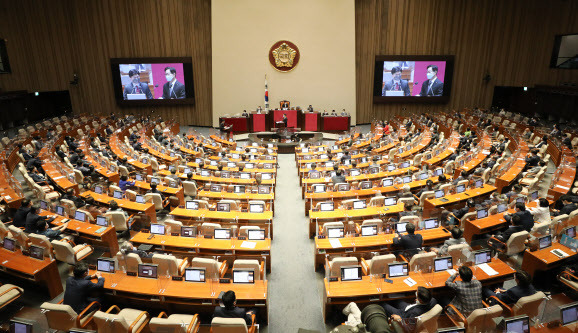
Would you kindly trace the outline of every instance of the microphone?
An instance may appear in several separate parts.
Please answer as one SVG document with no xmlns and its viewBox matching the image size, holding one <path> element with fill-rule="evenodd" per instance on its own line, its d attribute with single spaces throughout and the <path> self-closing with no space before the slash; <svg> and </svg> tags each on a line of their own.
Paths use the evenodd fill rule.
<svg viewBox="0 0 578 333">
<path fill-rule="evenodd" d="M 414 81 L 414 85 L 418 85 L 420 83 L 418 81 Z"/>
</svg>

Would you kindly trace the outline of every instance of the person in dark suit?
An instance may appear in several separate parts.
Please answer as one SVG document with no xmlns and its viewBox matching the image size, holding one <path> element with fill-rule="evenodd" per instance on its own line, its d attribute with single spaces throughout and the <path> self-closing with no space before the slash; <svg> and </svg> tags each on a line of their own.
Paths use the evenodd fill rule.
<svg viewBox="0 0 578 333">
<path fill-rule="evenodd" d="M 388 91 L 403 91 L 405 96 L 410 96 L 409 84 L 408 84 L 407 80 L 402 80 L 401 78 L 402 70 L 400 66 L 396 66 L 391 69 L 391 73 L 394 78 L 390 81 L 385 83 L 382 93 L 382 96 L 386 96 Z"/>
<path fill-rule="evenodd" d="M 252 324 L 252 315 L 256 313 L 252 310 L 247 312 L 244 308 L 240 308 L 236 306 L 236 296 L 234 291 L 230 290 L 223 294 L 222 300 L 224 307 L 218 306 L 216 307 L 214 312 L 213 317 L 224 318 L 241 318 L 245 319 L 246 325 L 249 326 Z"/>
<path fill-rule="evenodd" d="M 572 196 L 568 195 L 562 195 L 559 200 L 562 202 L 562 207 L 558 210 L 554 209 L 551 215 L 553 216 L 557 216 L 566 214 L 568 215 L 575 210 L 578 209 L 578 207 L 572 200 Z"/>
<path fill-rule="evenodd" d="M 43 221 L 50 222 L 55 219 L 53 218 L 49 219 L 48 217 L 44 216 L 39 216 L 38 214 L 41 208 L 37 205 L 33 205 L 30 209 L 30 210 L 26 217 L 25 228 L 25 232 L 30 233 L 37 233 L 38 229 L 38 225 L 40 221 Z"/>
<path fill-rule="evenodd" d="M 31 201 L 28 199 L 23 199 L 20 206 L 14 215 L 13 220 L 13 225 L 18 228 L 25 227 L 26 224 L 26 220 L 27 216 L 31 209 Z"/>
<path fill-rule="evenodd" d="M 104 279 L 98 271 L 92 275 L 88 275 L 88 265 L 84 262 L 79 262 L 74 266 L 73 275 L 66 280 L 66 287 L 62 304 L 71 306 L 74 311 L 79 314 L 91 303 L 94 301 L 101 303 L 93 294 L 104 286 Z M 98 279 L 97 283 L 90 281 L 95 278 Z"/>
<path fill-rule="evenodd" d="M 176 76 L 176 69 L 172 67 L 165 67 L 165 77 L 167 81 L 163 87 L 163 92 L 162 99 L 182 99 L 186 98 L 185 87 L 181 82 L 177 81 Z"/>
<path fill-rule="evenodd" d="M 531 231 L 534 225 L 534 220 L 533 216 L 530 211 L 526 210 L 525 204 L 523 203 L 516 203 L 515 208 L 516 211 L 512 216 L 508 215 L 503 215 L 507 222 L 508 221 L 515 216 L 519 216 L 520 218 L 520 226 L 525 230 L 529 232 Z"/>
<path fill-rule="evenodd" d="M 416 302 L 412 304 L 402 301 L 398 302 L 394 305 L 386 304 L 382 305 L 388 317 L 397 322 L 401 323 L 402 319 L 413 318 L 417 317 L 431 310 L 438 302 L 432 296 L 430 291 L 426 287 L 419 286 L 416 292 Z"/>
<path fill-rule="evenodd" d="M 288 120 L 287 115 L 285 114 L 283 114 L 283 118 L 282 121 L 284 124 L 285 128 L 287 128 Z"/>
<path fill-rule="evenodd" d="M 414 224 L 410 222 L 406 224 L 406 229 L 407 235 L 400 235 L 398 232 L 398 237 L 394 238 L 393 241 L 394 246 L 401 248 L 408 253 L 413 255 L 418 253 L 423 244 L 423 238 L 421 234 L 415 234 L 415 230 L 416 228 Z"/>
<path fill-rule="evenodd" d="M 525 158 L 526 165 L 526 169 L 528 169 L 532 167 L 538 166 L 538 165 L 540 161 L 540 157 L 537 155 L 539 151 L 538 149 L 533 149 L 529 155 Z"/>
<path fill-rule="evenodd" d="M 515 274 L 515 280 L 517 285 L 507 290 L 499 288 L 496 288 L 493 292 L 489 287 L 484 287 L 482 291 L 483 297 L 488 300 L 488 304 L 493 305 L 498 303 L 493 299 L 487 299 L 493 296 L 497 297 L 501 301 L 508 305 L 515 304 L 520 298 L 533 295 L 536 293 L 536 290 L 532 284 L 532 280 L 530 275 L 524 271 L 517 271 Z"/>
<path fill-rule="evenodd" d="M 428 80 L 422 83 L 421 91 L 419 96 L 443 96 L 443 82 L 437 78 L 438 71 L 438 67 L 435 65 L 428 65 L 426 74 Z"/>
<path fill-rule="evenodd" d="M 496 238 L 505 243 L 507 242 L 512 234 L 523 231 L 525 230 L 521 224 L 521 219 L 519 215 L 513 215 L 510 222 L 511 224 L 503 233 L 496 235 Z"/>
<path fill-rule="evenodd" d="M 123 99 L 126 100 L 128 99 L 127 94 L 145 94 L 146 99 L 153 99 L 153 96 L 147 84 L 140 81 L 140 75 L 138 70 L 134 69 L 129 71 L 128 75 L 131 82 L 125 86 L 123 94 Z"/>
</svg>

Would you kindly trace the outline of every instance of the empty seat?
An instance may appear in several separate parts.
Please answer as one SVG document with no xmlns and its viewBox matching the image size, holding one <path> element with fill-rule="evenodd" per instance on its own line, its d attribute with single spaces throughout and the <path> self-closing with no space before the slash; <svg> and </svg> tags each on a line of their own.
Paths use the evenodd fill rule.
<svg viewBox="0 0 578 333">
<path fill-rule="evenodd" d="M 100 308 L 97 302 L 93 302 L 87 306 L 83 312 L 79 315 L 73 310 L 71 306 L 65 304 L 44 302 L 40 307 L 43 311 L 48 323 L 48 328 L 59 331 L 68 331 L 74 328 L 86 328 L 91 321 L 94 315 Z"/>
<path fill-rule="evenodd" d="M 233 263 L 233 270 L 238 269 L 246 270 L 250 270 L 253 271 L 254 280 L 262 280 L 263 278 L 264 270 L 263 263 L 259 263 L 259 261 L 255 259 L 236 259 Z"/>
<path fill-rule="evenodd" d="M 193 315 L 179 314 L 173 314 L 167 317 L 166 313 L 161 312 L 158 317 L 151 318 L 149 324 L 149 328 L 152 333 L 194 333 L 199 332 L 200 326 L 200 321 L 197 314 Z"/>
<path fill-rule="evenodd" d="M 192 259 L 190 267 L 193 268 L 205 268 L 206 279 L 217 279 L 224 276 L 227 270 L 227 261 L 219 262 L 215 259 L 207 258 L 197 258 Z"/>
<path fill-rule="evenodd" d="M 388 264 L 395 262 L 396 258 L 395 254 L 386 254 L 382 255 L 376 255 L 372 258 L 366 261 L 363 257 L 361 260 L 361 265 L 365 275 L 376 275 L 374 274 L 380 275 L 386 273 L 388 268 Z"/>
<path fill-rule="evenodd" d="M 87 257 L 93 252 L 93 247 L 87 244 L 76 245 L 73 247 L 70 243 L 66 241 L 55 240 L 51 242 L 54 250 L 55 258 L 60 261 L 62 261 L 73 265 Z"/>
<path fill-rule="evenodd" d="M 159 275 L 182 276 L 186 267 L 188 266 L 188 258 L 182 259 L 177 259 L 174 255 L 170 254 L 153 254 L 152 258 L 153 264 L 158 265 L 158 269 Z"/>
<path fill-rule="evenodd" d="M 212 319 L 211 326 L 211 333 L 254 333 L 255 329 L 254 316 L 253 317 L 253 323 L 248 329 L 244 318 L 226 318 L 216 317 Z"/>
<path fill-rule="evenodd" d="M 221 225 L 216 223 L 205 222 L 201 224 L 201 234 L 204 236 L 213 236 L 214 234 L 214 229 L 215 229 L 221 228 Z"/>
<path fill-rule="evenodd" d="M 15 285 L 9 284 L 2 284 L 4 285 L 0 285 L 0 309 L 2 309 L 8 305 L 9 304 L 16 300 L 22 295 L 24 290 L 21 288 Z"/>
<path fill-rule="evenodd" d="M 112 305 L 106 312 L 98 311 L 94 314 L 94 320 L 98 328 L 98 333 L 108 333 L 129 332 L 127 333 L 139 332 L 146 326 L 149 320 L 149 314 L 145 311 L 126 308 L 122 310 L 115 305 Z M 117 313 L 113 313 L 114 310 Z"/>
<path fill-rule="evenodd" d="M 359 263 L 357 257 L 336 257 L 329 261 L 326 258 L 326 275 L 330 277 L 341 277 L 341 267 L 346 266 L 358 265 Z"/>
<path fill-rule="evenodd" d="M 412 271 L 420 270 L 423 271 L 429 271 L 433 269 L 433 261 L 437 254 L 433 252 L 428 252 L 426 253 L 420 253 L 413 255 L 409 263 L 409 269 Z"/>
</svg>

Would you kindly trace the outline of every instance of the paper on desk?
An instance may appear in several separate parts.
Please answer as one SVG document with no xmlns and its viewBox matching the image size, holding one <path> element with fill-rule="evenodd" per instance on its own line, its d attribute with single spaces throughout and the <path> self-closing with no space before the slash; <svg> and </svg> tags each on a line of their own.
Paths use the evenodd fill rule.
<svg viewBox="0 0 578 333">
<path fill-rule="evenodd" d="M 565 190 L 570 190 L 570 187 L 563 186 L 559 185 L 555 186 L 557 187 Z"/>
<path fill-rule="evenodd" d="M 450 269 L 446 270 L 450 276 L 455 274 L 457 273 L 455 269 Z"/>
<path fill-rule="evenodd" d="M 9 195 L 5 195 L 4 197 L 6 201 L 8 201 L 12 200 L 12 197 Z"/>
<path fill-rule="evenodd" d="M 57 180 L 65 177 L 63 176 L 59 176 L 54 178 L 53 179 L 53 180 Z"/>
<path fill-rule="evenodd" d="M 404 279 L 403 281 L 410 287 L 418 283 L 413 280 L 414 279 L 407 277 L 409 278 Z"/>
<path fill-rule="evenodd" d="M 241 248 L 245 248 L 254 249 L 256 246 L 256 242 L 243 241 L 241 245 L 240 246 Z"/>
<path fill-rule="evenodd" d="M 497 275 L 499 273 L 492 268 L 486 263 L 483 264 L 481 264 L 477 266 L 481 269 L 489 276 Z"/>
<path fill-rule="evenodd" d="M 341 243 L 340 243 L 339 239 L 333 238 L 331 239 L 329 239 L 329 241 L 332 247 L 334 248 L 338 248 L 342 247 Z"/>
</svg>

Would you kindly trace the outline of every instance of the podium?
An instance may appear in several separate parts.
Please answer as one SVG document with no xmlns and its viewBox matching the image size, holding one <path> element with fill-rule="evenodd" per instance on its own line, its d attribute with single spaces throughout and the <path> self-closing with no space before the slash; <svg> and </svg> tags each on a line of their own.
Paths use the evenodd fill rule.
<svg viewBox="0 0 578 333">
<path fill-rule="evenodd" d="M 304 110 L 303 115 L 303 127 L 304 131 L 319 131 L 320 125 L 320 113 L 316 111 L 312 112 L 305 112 Z"/>
<path fill-rule="evenodd" d="M 283 119 L 283 115 L 286 114 L 288 119 L 287 127 L 298 127 L 298 110 L 273 110 L 269 112 L 273 114 L 273 124 L 275 124 Z"/>
</svg>

